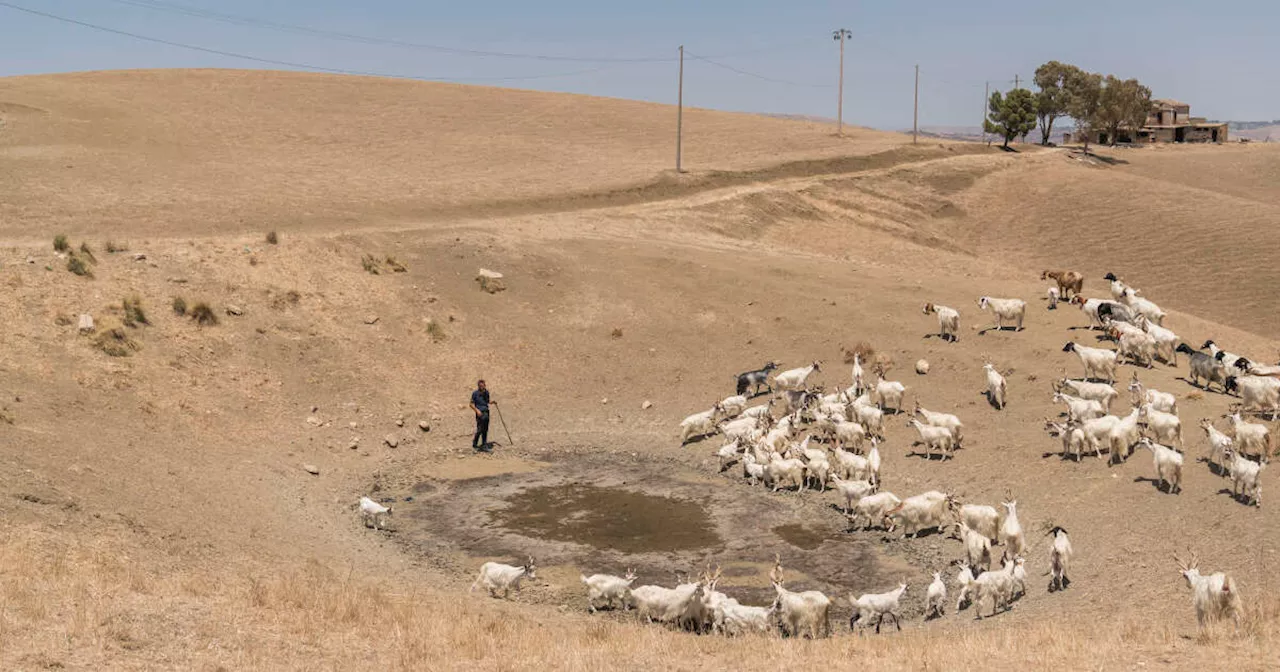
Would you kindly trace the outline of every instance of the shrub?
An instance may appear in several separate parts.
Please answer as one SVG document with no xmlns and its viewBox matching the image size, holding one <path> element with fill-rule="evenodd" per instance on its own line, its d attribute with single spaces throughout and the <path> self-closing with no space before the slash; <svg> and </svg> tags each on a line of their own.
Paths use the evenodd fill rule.
<svg viewBox="0 0 1280 672">
<path fill-rule="evenodd" d="M 407 268 L 404 265 L 400 263 L 392 256 L 387 256 L 385 260 L 386 265 L 394 272 L 399 273 L 407 272 Z"/>
<path fill-rule="evenodd" d="M 116 357 L 124 357 L 129 356 L 135 351 L 139 349 L 139 345 L 132 339 L 121 325 L 105 326 L 99 330 L 93 340 L 93 345 L 109 356 Z"/>
<path fill-rule="evenodd" d="M 362 266 L 368 273 L 376 275 L 380 273 L 379 264 L 378 260 L 371 255 L 366 254 L 362 259 Z"/>
<path fill-rule="evenodd" d="M 174 297 L 172 300 L 172 309 L 177 316 L 185 316 L 187 312 L 187 305 L 185 299 L 181 297 Z"/>
<path fill-rule="evenodd" d="M 79 248 L 80 252 L 92 263 L 97 263 L 96 257 L 86 242 L 82 242 Z"/>
<path fill-rule="evenodd" d="M 623 336 L 623 330 L 620 328 L 614 328 L 611 333 L 611 338 L 616 339 L 621 339 Z"/>
<path fill-rule="evenodd" d="M 75 323 L 75 321 L 71 316 L 64 313 L 58 313 L 55 318 L 55 324 L 59 326 L 69 326 Z"/>
<path fill-rule="evenodd" d="M 445 340 L 446 335 L 443 329 L 437 321 L 433 319 L 428 321 L 427 328 L 427 332 L 433 342 L 439 342 Z"/>
<path fill-rule="evenodd" d="M 290 290 L 284 294 L 273 297 L 271 301 L 271 305 L 274 309 L 283 310 L 291 306 L 295 306 L 299 303 L 301 296 L 296 290 Z"/>
<path fill-rule="evenodd" d="M 139 297 L 135 296 L 130 298 L 126 298 L 122 300 L 122 305 L 124 313 L 123 322 L 125 326 L 134 327 L 138 324 L 150 324 L 147 318 Z"/>
<path fill-rule="evenodd" d="M 190 314 L 193 320 L 201 326 L 218 324 L 218 317 L 211 307 L 206 302 L 197 302 L 190 310 Z"/>
<path fill-rule="evenodd" d="M 65 252 L 69 250 L 70 246 L 67 237 L 63 234 L 57 234 L 53 241 L 53 248 L 58 252 Z"/>
<path fill-rule="evenodd" d="M 68 258 L 67 265 L 67 270 L 79 276 L 92 278 L 93 274 L 91 270 L 85 262 L 78 256 L 73 255 Z"/>
<path fill-rule="evenodd" d="M 127 245 L 119 244 L 112 241 L 107 241 L 105 244 L 105 250 L 109 253 L 123 252 L 128 251 Z"/>
<path fill-rule="evenodd" d="M 265 235 L 266 242 L 272 245 L 278 245 L 278 235 L 276 231 L 272 230 Z"/>
<path fill-rule="evenodd" d="M 865 364 L 870 362 L 872 357 L 875 353 L 874 348 L 868 343 L 864 341 L 860 341 L 851 348 L 842 347 L 843 362 L 849 365 L 853 365 L 855 354 L 859 357 L 861 362 Z"/>
</svg>

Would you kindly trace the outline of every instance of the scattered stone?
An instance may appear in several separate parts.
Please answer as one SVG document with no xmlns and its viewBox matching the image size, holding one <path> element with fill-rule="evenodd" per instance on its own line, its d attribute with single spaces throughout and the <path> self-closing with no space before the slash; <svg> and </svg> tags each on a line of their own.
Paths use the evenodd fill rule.
<svg viewBox="0 0 1280 672">
<path fill-rule="evenodd" d="M 392 435 L 387 435 L 384 440 L 388 447 L 392 448 L 396 448 L 399 444 L 399 440 L 396 436 Z"/>
<path fill-rule="evenodd" d="M 320 469 L 316 466 L 312 464 L 305 464 L 301 466 L 305 471 L 313 475 L 320 475 Z"/>
<path fill-rule="evenodd" d="M 33 256 L 28 256 L 26 259 L 26 263 L 31 264 L 36 264 L 36 260 Z"/>
<path fill-rule="evenodd" d="M 647 400 L 646 400 L 642 403 L 641 408 L 644 410 L 650 409 L 653 405 L 651 401 Z"/>
<path fill-rule="evenodd" d="M 600 403 L 603 404 L 607 404 L 609 403 L 609 399 L 607 398 L 602 398 Z"/>
<path fill-rule="evenodd" d="M 322 420 L 316 416 L 312 415 L 306 418 L 306 423 L 312 426 L 318 427 L 323 424 Z"/>
<path fill-rule="evenodd" d="M 405 422 L 403 417 L 399 417 L 395 422 L 396 426 L 399 427 L 403 427 L 405 423 Z"/>
<path fill-rule="evenodd" d="M 352 422 L 349 422 L 349 428 L 353 430 L 357 429 L 358 427 L 358 423 L 354 421 L 350 421 Z"/>
<path fill-rule="evenodd" d="M 430 425 L 427 421 L 423 420 L 418 423 L 418 426 L 422 432 L 430 432 Z"/>
<path fill-rule="evenodd" d="M 318 405 L 313 405 L 311 408 L 311 413 L 317 413 L 319 409 Z"/>
<path fill-rule="evenodd" d="M 237 306 L 233 305 L 227 305 L 225 311 L 227 315 L 236 316 L 243 316 L 243 310 Z"/>
<path fill-rule="evenodd" d="M 79 317 L 78 330 L 82 333 L 92 333 L 95 329 L 94 320 L 90 314 L 81 314 Z"/>
<path fill-rule="evenodd" d="M 147 260 L 147 256 L 143 253 L 136 253 L 132 256 L 135 262 L 139 262 Z"/>
<path fill-rule="evenodd" d="M 379 316 L 373 315 L 369 315 L 364 318 L 364 324 L 368 325 L 372 325 L 376 324 L 379 320 Z"/>
<path fill-rule="evenodd" d="M 352 450 L 355 450 L 359 448 L 359 439 L 352 439 L 347 447 Z"/>
<path fill-rule="evenodd" d="M 928 362 L 923 359 L 921 359 L 916 362 L 915 369 L 918 375 L 925 375 L 929 372 L 930 366 Z"/>
<path fill-rule="evenodd" d="M 503 274 L 487 269 L 480 268 L 476 279 L 482 290 L 492 294 L 502 291 L 506 289 L 505 283 L 503 281 Z"/>
<path fill-rule="evenodd" d="M 179 277 L 168 277 L 168 282 L 179 284 L 185 284 L 189 281 L 185 278 Z"/>
</svg>

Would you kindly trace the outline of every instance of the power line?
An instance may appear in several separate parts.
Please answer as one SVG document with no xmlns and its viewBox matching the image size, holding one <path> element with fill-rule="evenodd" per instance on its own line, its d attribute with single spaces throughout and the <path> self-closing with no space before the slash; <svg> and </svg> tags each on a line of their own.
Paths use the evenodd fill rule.
<svg viewBox="0 0 1280 672">
<path fill-rule="evenodd" d="M 731 66 L 705 57 L 699 56 L 686 50 L 685 53 L 689 58 L 707 63 L 714 66 L 742 75 L 773 83 L 801 87 L 830 89 L 832 85 L 800 82 L 770 77 Z"/>
<path fill-rule="evenodd" d="M 328 67 L 290 61 L 279 60 L 184 43 L 116 29 L 24 7 L 7 2 L 0 1 L 0 6 L 21 12 L 57 21 L 153 43 L 254 62 L 291 68 L 337 74 L 444 82 L 489 81 L 515 81 L 570 76 L 597 72 L 606 68 L 600 67 L 568 72 L 522 76 L 500 77 L 475 77 L 463 78 L 427 77 Z"/>
<path fill-rule="evenodd" d="M 116 3 L 159 11 L 173 13 L 236 25 L 247 26 L 363 44 L 390 46 L 470 56 L 549 61 L 593 63 L 668 63 L 677 61 L 676 57 L 642 57 L 570 56 L 483 50 L 439 45 L 320 29 L 302 25 L 285 23 L 233 14 L 224 13 L 154 0 L 110 0 Z M 768 46 L 723 54 L 715 57 L 727 58 L 789 48 L 806 42 L 796 42 L 787 44 Z"/>
</svg>

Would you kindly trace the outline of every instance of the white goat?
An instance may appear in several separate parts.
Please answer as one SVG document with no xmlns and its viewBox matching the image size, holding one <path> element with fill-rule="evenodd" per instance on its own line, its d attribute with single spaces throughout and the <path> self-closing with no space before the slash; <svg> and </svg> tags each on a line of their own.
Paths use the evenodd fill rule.
<svg viewBox="0 0 1280 672">
<path fill-rule="evenodd" d="M 1118 338 L 1118 349 L 1117 356 L 1127 358 L 1131 364 L 1152 368 L 1157 345 L 1153 337 L 1138 329 L 1135 333 L 1121 333 Z M 1113 323 L 1113 333 L 1116 333 L 1114 325 L 1120 323 Z"/>
<path fill-rule="evenodd" d="M 1059 526 L 1054 526 L 1047 535 L 1054 537 L 1050 552 L 1051 581 L 1049 591 L 1053 592 L 1064 589 L 1071 583 L 1067 575 L 1073 551 L 1071 543 L 1065 529 Z"/>
<path fill-rule="evenodd" d="M 1127 460 L 1133 447 L 1137 444 L 1142 437 L 1139 424 L 1140 409 L 1135 408 L 1127 415 L 1119 418 L 1108 435 L 1108 442 L 1110 449 L 1109 461 L 1113 463 L 1118 460 L 1122 461 Z"/>
<path fill-rule="evenodd" d="M 867 431 L 860 423 L 851 421 L 838 421 L 834 427 L 834 436 L 837 447 L 842 448 L 851 447 L 856 450 L 861 450 L 866 438 Z"/>
<path fill-rule="evenodd" d="M 875 494 L 862 497 L 854 506 L 850 521 L 851 527 L 859 527 L 858 522 L 865 518 L 867 523 L 859 529 L 869 529 L 876 523 L 887 530 L 892 529 L 892 525 L 888 518 L 890 512 L 896 509 L 902 504 L 902 500 L 892 493 L 883 491 Z"/>
<path fill-rule="evenodd" d="M 478 575 L 468 591 L 472 592 L 478 587 L 484 587 L 491 597 L 497 597 L 497 592 L 501 591 L 504 600 L 508 597 L 510 589 L 521 590 L 521 584 L 524 579 L 536 580 L 536 565 L 533 557 L 528 557 L 525 563 L 521 566 L 513 566 L 495 562 L 486 562 L 480 568 Z"/>
<path fill-rule="evenodd" d="M 874 486 L 878 488 L 881 482 L 881 457 L 878 448 L 879 441 L 873 437 L 871 441 L 871 447 L 867 454 L 867 460 L 870 471 L 869 480 Z"/>
<path fill-rule="evenodd" d="M 872 472 L 869 459 L 844 450 L 837 447 L 831 451 L 836 463 L 834 472 L 840 474 L 842 478 L 860 480 L 871 480 Z"/>
<path fill-rule="evenodd" d="M 1233 483 L 1233 497 L 1239 498 L 1243 494 L 1246 501 L 1260 508 L 1261 473 L 1266 467 L 1266 463 L 1256 463 L 1228 448 L 1223 456 L 1228 460 L 1228 471 Z"/>
<path fill-rule="evenodd" d="M 915 428 L 919 436 L 919 443 L 924 444 L 926 459 L 932 459 L 933 451 L 937 449 L 944 460 L 954 451 L 954 437 L 949 429 L 945 427 L 937 427 L 926 425 L 917 420 L 913 419 L 906 422 L 907 426 Z"/>
<path fill-rule="evenodd" d="M 740 415 L 741 417 L 772 418 L 772 407 L 775 403 L 776 399 L 771 397 L 766 403 L 757 406 L 744 409 Z"/>
<path fill-rule="evenodd" d="M 1140 407 L 1140 420 L 1145 424 L 1147 429 L 1155 440 L 1164 442 L 1180 451 L 1184 449 L 1181 420 L 1176 414 L 1168 413 L 1158 410 L 1148 403 Z"/>
<path fill-rule="evenodd" d="M 954 342 L 957 337 L 960 315 L 958 311 L 949 307 L 931 303 L 926 303 L 923 310 L 924 314 L 932 314 L 936 312 L 939 324 L 939 336 L 944 340 Z"/>
<path fill-rule="evenodd" d="M 1153 302 L 1139 295 L 1138 291 L 1131 288 L 1124 291 L 1123 297 L 1117 300 L 1128 306 L 1135 312 L 1149 321 L 1157 325 L 1162 325 L 1164 319 L 1167 315 L 1160 307 Z"/>
<path fill-rule="evenodd" d="M 375 530 L 384 529 L 385 523 L 383 516 L 391 516 L 394 507 L 383 506 L 366 496 L 362 496 L 359 501 L 359 508 L 362 519 L 366 527 L 372 526 Z"/>
<path fill-rule="evenodd" d="M 1121 421 L 1119 417 L 1112 415 L 1106 415 L 1101 417 L 1085 421 L 1081 424 L 1081 428 L 1084 433 L 1088 446 L 1092 448 L 1095 456 L 1100 457 L 1100 447 L 1105 441 L 1110 451 L 1110 443 L 1109 439 L 1111 432 Z M 1114 461 L 1113 457 L 1108 461 Z"/>
<path fill-rule="evenodd" d="M 875 632 L 879 634 L 882 621 L 887 616 L 891 617 L 898 631 L 902 631 L 899 622 L 901 608 L 900 604 L 901 598 L 907 589 L 907 583 L 900 583 L 898 588 L 889 592 L 877 594 L 864 594 L 856 599 L 850 594 L 850 598 L 854 611 L 850 619 L 850 630 L 855 629 L 857 623 L 861 621 L 869 626 L 871 619 L 876 619 Z"/>
<path fill-rule="evenodd" d="M 948 502 L 949 497 L 944 493 L 937 491 L 930 491 L 906 499 L 887 513 L 891 524 L 889 529 L 890 533 L 900 525 L 903 529 L 903 538 L 909 536 L 918 537 L 920 532 L 926 529 L 942 529 L 944 520 L 949 509 Z"/>
<path fill-rule="evenodd" d="M 982 604 L 989 600 L 992 606 L 991 613 L 993 617 L 998 610 L 1008 610 L 1015 586 L 1014 573 L 1017 567 L 1016 560 L 1011 560 L 1006 557 L 1005 564 L 1001 569 L 984 571 L 976 577 L 973 583 L 976 589 L 975 601 L 976 607 L 976 619 L 982 619 Z"/>
<path fill-rule="evenodd" d="M 984 296 L 979 299 L 980 309 L 986 311 L 989 307 L 995 316 L 995 323 L 992 328 L 998 331 L 1003 328 L 1003 323 L 1007 321 L 1014 323 L 1016 330 L 1021 332 L 1027 304 L 1022 299 L 996 298 Z"/>
<path fill-rule="evenodd" d="M 967 565 L 974 568 L 990 568 L 991 558 L 991 540 L 986 536 L 969 527 L 962 519 L 956 523 L 960 538 L 965 548 Z"/>
<path fill-rule="evenodd" d="M 1180 340 L 1179 336 L 1173 331 L 1152 322 L 1144 316 L 1140 316 L 1139 324 L 1154 340 L 1156 344 L 1156 352 L 1166 363 L 1177 366 L 1176 347 Z"/>
<path fill-rule="evenodd" d="M 984 366 L 986 381 L 986 391 L 989 401 L 996 409 L 1001 410 L 1005 407 L 1006 401 L 1006 382 L 1005 377 L 998 372 L 992 364 L 986 363 Z"/>
<path fill-rule="evenodd" d="M 1047 291 L 1048 305 L 1048 310 L 1056 310 L 1060 296 L 1060 290 L 1056 287 L 1049 287 Z"/>
<path fill-rule="evenodd" d="M 803 389 L 808 378 L 813 373 L 821 370 L 819 361 L 814 361 L 811 365 L 785 371 L 776 375 L 774 379 L 774 384 L 778 389 L 785 390 L 799 390 Z"/>
<path fill-rule="evenodd" d="M 906 388 L 900 381 L 888 381 L 883 378 L 883 371 L 878 371 L 876 381 L 872 391 L 872 398 L 875 404 L 883 411 L 892 407 L 895 414 L 902 412 L 902 404 Z"/>
<path fill-rule="evenodd" d="M 874 493 L 874 486 L 867 480 L 846 480 L 833 473 L 831 479 L 835 490 L 839 492 L 845 503 L 844 512 L 848 517 L 855 502 Z"/>
<path fill-rule="evenodd" d="M 864 381 L 864 372 L 861 364 L 860 355 L 855 353 L 851 372 L 853 393 L 856 396 L 862 394 L 865 388 Z"/>
<path fill-rule="evenodd" d="M 1025 540 L 1023 530 L 1018 517 L 1016 500 L 1001 502 L 1006 511 L 1005 518 L 1000 531 L 1001 538 L 1006 547 L 1006 553 L 1011 557 L 1021 556 L 1025 547 Z"/>
<path fill-rule="evenodd" d="M 783 583 L 783 570 L 779 558 L 775 555 L 775 566 L 770 575 L 776 594 L 773 608 L 778 616 L 785 634 L 796 637 L 806 634 L 813 639 L 826 636 L 830 633 L 829 614 L 831 600 L 819 591 L 794 592 L 786 590 Z"/>
<path fill-rule="evenodd" d="M 631 585 L 636 579 L 635 569 L 629 569 L 624 577 L 604 574 L 595 574 L 589 577 L 580 574 L 580 581 L 586 585 L 588 594 L 588 611 L 594 613 L 601 608 L 620 608 L 625 609 L 631 604 L 630 589 Z"/>
<path fill-rule="evenodd" d="M 1000 520 L 999 513 L 994 507 L 986 505 L 966 504 L 957 507 L 958 501 L 953 499 L 951 503 L 953 512 L 957 517 L 959 521 L 963 522 L 970 528 L 994 542 L 998 540 L 999 536 Z"/>
<path fill-rule="evenodd" d="M 752 485 L 764 481 L 766 477 L 765 465 L 757 461 L 754 455 L 751 451 L 747 451 L 742 458 L 743 473 L 744 478 L 750 479 Z"/>
<path fill-rule="evenodd" d="M 647 622 L 676 623 L 697 619 L 705 609 L 702 601 L 704 588 L 701 582 L 683 583 L 674 588 L 651 585 L 640 586 L 632 589 L 631 594 L 639 618 L 643 618 Z"/>
<path fill-rule="evenodd" d="M 716 422 L 722 411 L 721 404 L 717 403 L 710 409 L 687 417 L 680 423 L 681 435 L 681 445 L 685 444 L 692 438 L 696 436 L 706 436 L 712 434 L 716 429 Z"/>
<path fill-rule="evenodd" d="M 1068 455 L 1074 455 L 1076 462 L 1081 461 L 1084 448 L 1090 444 L 1081 423 L 1069 419 L 1065 425 L 1051 420 L 1046 420 L 1046 429 L 1051 430 L 1061 439 L 1063 447 L 1061 455 L 1064 459 Z M 1095 456 L 1101 457 L 1096 442 L 1093 446 L 1095 450 Z"/>
<path fill-rule="evenodd" d="M 1187 584 L 1191 589 L 1199 627 L 1203 629 L 1208 622 L 1216 621 L 1230 616 L 1238 628 L 1240 619 L 1243 614 L 1242 600 L 1233 578 L 1221 571 L 1210 575 L 1202 575 L 1198 567 L 1198 556 L 1193 554 L 1190 560 L 1184 562 L 1175 553 L 1174 557 Z"/>
<path fill-rule="evenodd" d="M 737 460 L 742 452 L 739 440 L 736 439 L 731 442 L 724 445 L 717 451 L 717 456 L 719 460 L 719 471 L 722 472 L 733 462 Z"/>
<path fill-rule="evenodd" d="M 1164 486 L 1169 494 L 1177 494 L 1181 489 L 1181 480 L 1184 461 L 1182 454 L 1169 447 L 1153 442 L 1149 438 L 1143 437 L 1139 444 L 1152 451 L 1154 465 L 1157 473 L 1159 486 Z"/>
<path fill-rule="evenodd" d="M 1206 418 L 1201 420 L 1200 426 L 1206 433 L 1210 449 L 1208 461 L 1218 467 L 1220 474 L 1225 475 L 1226 469 L 1225 453 L 1233 448 L 1233 439 L 1213 426 L 1212 421 Z"/>
<path fill-rule="evenodd" d="M 848 408 L 853 420 L 855 420 L 865 428 L 871 434 L 883 436 L 883 420 L 884 412 L 879 408 L 871 403 L 869 394 L 862 394 L 856 398 Z"/>
<path fill-rule="evenodd" d="M 1144 404 L 1151 404 L 1155 409 L 1168 413 L 1177 413 L 1177 406 L 1176 395 L 1159 391 L 1154 389 L 1148 389 L 1143 386 L 1135 372 L 1128 388 L 1131 394 L 1131 403 L 1136 406 Z"/>
<path fill-rule="evenodd" d="M 1115 302 L 1097 298 L 1087 299 L 1078 295 L 1069 300 L 1071 304 L 1079 306 L 1080 310 L 1089 318 L 1089 329 L 1100 328 L 1104 326 L 1101 318 L 1099 314 L 1099 308 L 1105 303 L 1115 303 Z"/>
<path fill-rule="evenodd" d="M 1234 391 L 1241 396 L 1241 409 L 1246 412 L 1268 413 L 1273 421 L 1280 412 L 1280 378 L 1252 376 L 1227 376 L 1223 389 L 1229 393 Z"/>
<path fill-rule="evenodd" d="M 1238 410 L 1230 415 L 1226 416 L 1231 421 L 1234 434 L 1234 442 L 1238 450 L 1265 458 L 1271 455 L 1272 449 L 1272 438 L 1268 427 L 1262 424 L 1245 421 Z"/>
<path fill-rule="evenodd" d="M 938 427 L 944 427 L 951 430 L 955 442 L 958 447 L 963 442 L 963 431 L 964 425 L 956 415 L 946 413 L 930 411 L 920 406 L 919 401 L 916 400 L 913 414 L 927 425 Z"/>
<path fill-rule="evenodd" d="M 1062 378 L 1052 384 L 1054 392 L 1064 392 L 1080 398 L 1094 400 L 1102 404 L 1103 408 L 1109 413 L 1113 402 L 1119 393 L 1109 384 L 1084 381 L 1079 381 Z"/>
<path fill-rule="evenodd" d="M 940 572 L 933 572 L 933 580 L 928 587 L 926 593 L 926 618 L 935 617 L 940 617 L 945 615 L 945 605 L 947 597 L 946 585 L 942 579 Z"/>
<path fill-rule="evenodd" d="M 785 459 L 775 453 L 772 458 L 765 466 L 764 476 L 765 483 L 771 487 L 773 492 L 777 492 L 783 485 L 795 485 L 797 492 L 804 489 L 806 470 L 805 463 L 800 460 L 791 458 Z"/>
<path fill-rule="evenodd" d="M 1105 380 L 1109 383 L 1114 383 L 1116 379 L 1117 353 L 1110 350 L 1079 345 L 1074 342 L 1069 342 L 1063 348 L 1063 352 L 1075 352 L 1079 358 L 1083 366 L 1086 380 L 1096 379 Z"/>
<path fill-rule="evenodd" d="M 959 568 L 954 584 L 959 588 L 956 607 L 957 612 L 961 610 L 965 604 L 973 599 L 976 595 L 975 576 L 971 567 L 963 563 L 958 563 Z"/>
<path fill-rule="evenodd" d="M 1088 420 L 1103 416 L 1106 412 L 1102 403 L 1094 399 L 1085 399 L 1062 392 L 1056 392 L 1053 398 L 1053 403 L 1065 403 L 1067 407 L 1067 421 L 1081 421 Z"/>
</svg>

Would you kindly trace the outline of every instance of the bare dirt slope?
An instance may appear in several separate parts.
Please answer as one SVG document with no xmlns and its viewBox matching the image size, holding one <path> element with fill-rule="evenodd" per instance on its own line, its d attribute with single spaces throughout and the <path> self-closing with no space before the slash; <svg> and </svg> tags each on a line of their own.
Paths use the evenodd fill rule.
<svg viewBox="0 0 1280 672">
<path fill-rule="evenodd" d="M 1080 366 L 1063 342 L 1096 343 L 1077 310 L 1045 311 L 1038 267 L 1052 259 L 1088 271 L 1086 294 L 1102 294 L 1101 273 L 1118 271 L 1171 311 L 1167 324 L 1195 345 L 1210 335 L 1237 352 L 1273 354 L 1268 276 L 1234 271 L 1276 249 L 1264 225 L 1276 203 L 1270 184 L 1252 176 L 1275 160 L 1263 151 L 1124 154 L 1127 164 L 1087 165 L 1054 151 L 1015 157 L 968 144 L 903 147 L 901 137 L 862 131 L 837 141 L 823 125 L 705 112 L 689 140 L 698 174 L 665 177 L 667 108 L 615 101 L 307 75 L 175 70 L 0 80 L 0 170 L 5 176 L 0 228 L 11 242 L 0 254 L 1 305 L 0 416 L 0 660 L 6 669 L 317 669 L 757 667 L 850 660 L 903 669 L 1005 662 L 1072 668 L 1159 662 L 1190 668 L 1230 658 L 1261 670 L 1277 662 L 1275 609 L 1268 569 L 1280 539 L 1273 515 L 1235 502 L 1206 464 L 1198 420 L 1221 416 L 1232 399 L 1188 386 L 1185 365 L 1138 371 L 1148 385 L 1177 393 L 1188 448 L 1183 495 L 1159 493 L 1145 452 L 1116 467 L 1061 459 L 1040 425 L 1053 414 L 1048 381 Z M 924 585 L 962 551 L 939 534 L 908 541 L 874 531 L 849 533 L 830 493 L 769 494 L 715 468 L 716 439 L 678 447 L 676 423 L 732 391 L 732 374 L 775 358 L 789 367 L 823 359 L 817 383 L 848 385 L 841 347 L 864 341 L 892 356 L 911 400 L 965 419 L 966 447 L 947 463 L 920 458 L 902 417 L 887 421 L 884 486 L 904 497 L 935 487 L 984 504 L 1015 495 L 1031 547 L 1029 594 L 1013 612 L 975 624 L 967 613 L 921 623 Z M 585 615 L 577 574 L 639 568 L 642 582 L 672 583 L 671 572 L 721 563 L 729 591 L 752 603 L 768 603 L 768 562 L 782 555 L 791 583 L 836 595 L 835 625 L 848 617 L 847 595 L 910 582 L 904 634 L 868 640 L 734 642 L 637 625 L 627 615 Z M 1168 556 L 1189 546 L 1238 579 L 1251 611 L 1243 631 L 1196 638 L 1189 596 Z M 1240 258 L 1156 239 L 1153 255 L 1124 251 L 1150 236 L 1155 209 L 1186 229 L 1203 220 L 1251 242 Z M 466 393 L 479 376 L 489 379 L 515 439 L 487 457 L 470 453 Z M 537 553 L 540 578 L 510 604 L 464 593 L 482 559 L 510 560 Z M 1044 529 L 1067 526 L 1080 553 L 1069 592 L 1046 593 Z M 1163 205 L 1191 179 L 1179 162 L 1230 161 L 1245 184 Z M 975 306 L 980 295 L 1025 297 L 1031 305 L 1025 332 L 980 332 L 990 319 Z M 1100 249 L 1056 232 L 1076 206 L 1105 219 L 1116 241 Z M 123 318 L 122 299 L 139 297 L 150 324 L 119 328 L 130 356 L 108 357 L 98 340 Z M 395 503 L 392 534 L 364 529 L 351 508 L 362 493 Z M 93 250 L 92 279 L 71 274 L 49 242 L 60 231 Z M 924 301 L 956 306 L 965 315 L 959 343 L 937 341 Z M 984 361 L 1009 371 L 1010 408 L 996 412 L 980 396 Z M 220 324 L 201 327 L 170 309 L 172 298 L 210 305 Z M 473 280 L 480 266 L 505 272 L 509 289 L 488 295 Z M 93 313 L 98 334 L 77 334 L 79 314 Z M 78 160 L 51 159 L 60 136 Z M 910 372 L 919 357 L 933 363 L 928 377 Z M 262 237 L 279 223 L 278 245 Z M 626 513 L 647 505 L 662 516 Z"/>
</svg>

